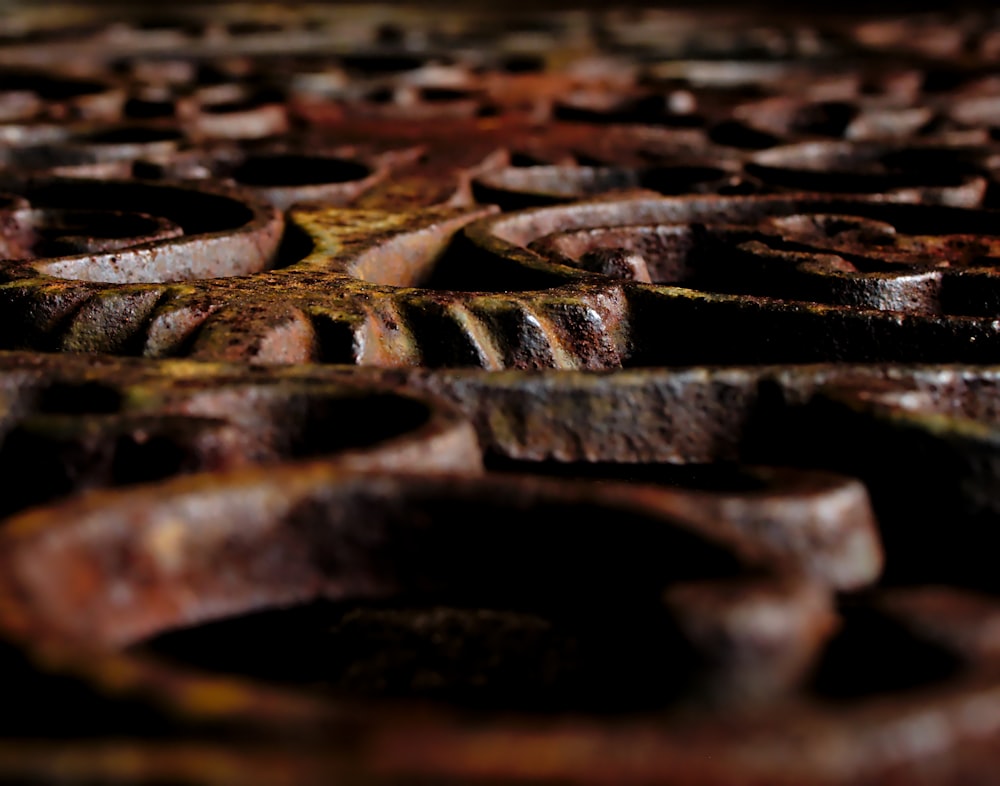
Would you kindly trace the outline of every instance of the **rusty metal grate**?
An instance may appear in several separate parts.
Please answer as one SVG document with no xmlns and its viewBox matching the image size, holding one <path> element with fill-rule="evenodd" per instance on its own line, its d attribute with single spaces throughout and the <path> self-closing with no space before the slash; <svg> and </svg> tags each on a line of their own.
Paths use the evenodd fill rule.
<svg viewBox="0 0 1000 786">
<path fill-rule="evenodd" d="M 989 10 L 887 17 L 666 10 L 463 11 L 374 6 L 27 7 L 7 10 L 0 26 L 0 594 L 0 783 L 261 786 L 389 783 L 795 786 L 994 784 L 1000 777 L 1000 431 L 1000 191 L 1000 16 Z"/>
</svg>

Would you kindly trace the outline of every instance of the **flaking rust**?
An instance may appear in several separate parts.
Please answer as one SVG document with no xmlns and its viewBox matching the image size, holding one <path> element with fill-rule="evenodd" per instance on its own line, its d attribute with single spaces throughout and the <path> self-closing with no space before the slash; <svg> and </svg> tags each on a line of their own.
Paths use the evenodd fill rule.
<svg viewBox="0 0 1000 786">
<path fill-rule="evenodd" d="M 5 710 L 0 727 L 0 782 L 280 786 L 339 783 L 527 783 L 721 786 L 994 783 L 1000 771 L 997 571 L 1000 254 L 997 205 L 1000 28 L 988 10 L 884 18 L 798 17 L 654 10 L 484 11 L 211 5 L 164 9 L 28 8 L 6 11 L 0 48 L 0 622 Z"/>
</svg>

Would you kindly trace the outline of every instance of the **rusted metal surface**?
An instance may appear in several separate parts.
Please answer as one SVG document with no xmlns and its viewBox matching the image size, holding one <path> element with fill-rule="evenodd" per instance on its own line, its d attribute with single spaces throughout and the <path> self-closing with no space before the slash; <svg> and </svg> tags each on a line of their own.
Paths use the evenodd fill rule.
<svg viewBox="0 0 1000 786">
<path fill-rule="evenodd" d="M 744 785 L 993 784 L 1000 776 L 998 393 L 1000 353 L 998 162 L 1000 27 L 993 11 L 863 18 L 649 10 L 467 11 L 377 7 L 13 8 L 0 29 L 0 649 L 6 711 L 0 725 L 0 783 L 237 785 L 452 783 Z"/>
</svg>

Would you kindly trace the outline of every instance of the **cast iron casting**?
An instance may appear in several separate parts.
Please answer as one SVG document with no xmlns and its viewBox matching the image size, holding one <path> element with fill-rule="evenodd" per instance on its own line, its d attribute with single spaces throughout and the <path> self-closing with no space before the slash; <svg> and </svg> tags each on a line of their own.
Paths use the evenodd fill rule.
<svg viewBox="0 0 1000 786">
<path fill-rule="evenodd" d="M 0 552 L 0 783 L 237 786 L 356 784 L 577 784 L 581 786 L 812 786 L 996 784 L 1000 775 L 1000 17 L 990 10 L 883 17 L 699 10 L 433 10 L 406 6 L 181 5 L 176 7 L 22 6 L 0 16 Z"/>
</svg>

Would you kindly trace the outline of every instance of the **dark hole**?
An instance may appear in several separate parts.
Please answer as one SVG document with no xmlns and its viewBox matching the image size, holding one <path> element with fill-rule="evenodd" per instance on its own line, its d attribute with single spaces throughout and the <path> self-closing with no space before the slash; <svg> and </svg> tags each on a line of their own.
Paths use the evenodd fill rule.
<svg viewBox="0 0 1000 786">
<path fill-rule="evenodd" d="M 514 460 L 490 454 L 487 458 L 487 468 L 492 471 L 530 474 L 561 478 L 611 481 L 677 487 L 691 490 L 736 493 L 760 491 L 768 488 L 765 482 L 735 465 L 719 464 L 681 464 L 651 463 L 636 464 L 601 462 L 557 462 L 551 461 L 535 462 Z"/>
<path fill-rule="evenodd" d="M 862 170 L 854 172 L 849 171 L 786 168 L 749 164 L 745 167 L 747 173 L 773 185 L 809 191 L 821 191 L 840 194 L 875 193 L 893 189 L 929 187 L 956 187 L 962 184 L 964 176 L 960 172 L 928 169 L 902 170 L 886 173 L 869 173 Z"/>
<path fill-rule="evenodd" d="M 729 183 L 717 189 L 718 195 L 733 195 L 735 196 L 755 194 L 758 190 L 754 183 L 749 180 L 740 178 L 734 182 Z"/>
<path fill-rule="evenodd" d="M 531 167 L 547 165 L 552 162 L 542 159 L 530 154 L 521 152 L 513 152 L 510 157 L 510 165 L 514 167 Z"/>
<path fill-rule="evenodd" d="M 162 129 L 143 127 L 136 127 L 132 128 L 119 128 L 100 132 L 84 137 L 81 141 L 93 144 L 123 145 L 132 144 L 146 144 L 158 142 L 179 140 L 183 137 L 179 132 L 169 129 Z"/>
<path fill-rule="evenodd" d="M 659 121 L 659 124 L 671 128 L 697 128 L 702 127 L 705 123 L 705 118 L 697 114 L 672 114 L 666 116 Z"/>
<path fill-rule="evenodd" d="M 846 215 L 864 216 L 891 223 L 900 233 L 916 235 L 978 234 L 994 236 L 1000 233 L 993 211 L 930 205 L 910 205 L 887 203 L 866 203 L 856 202 L 846 203 L 830 202 L 825 207 L 817 205 L 809 210 L 829 214 L 840 212 Z"/>
<path fill-rule="evenodd" d="M 880 161 L 886 167 L 893 170 L 905 170 L 936 173 L 939 177 L 953 176 L 957 173 L 974 174 L 979 172 L 979 168 L 964 156 L 961 149 L 929 148 L 906 148 L 890 152 L 881 157 Z"/>
<path fill-rule="evenodd" d="M 245 112 L 254 110 L 260 108 L 268 102 L 257 98 L 253 98 L 247 100 L 207 104 L 201 107 L 201 111 L 205 113 L 214 115 Z"/>
<path fill-rule="evenodd" d="M 1000 185 L 994 182 L 990 182 L 987 188 L 983 201 L 983 207 L 987 209 L 994 210 L 1000 208 Z"/>
<path fill-rule="evenodd" d="M 309 548 L 313 562 L 353 602 L 265 612 L 162 635 L 139 647 L 198 666 L 341 693 L 417 696 L 467 703 L 534 709 L 631 709 L 661 706 L 688 685 L 693 660 L 659 599 L 662 589 L 672 581 L 738 575 L 743 571 L 734 555 L 688 531 L 626 510 L 544 496 L 520 500 L 507 484 L 468 487 L 430 480 L 410 486 L 398 503 L 387 505 L 381 493 L 360 488 L 348 498 L 307 500 L 288 514 L 284 526 Z M 388 591 L 393 601 L 357 605 Z"/>
<path fill-rule="evenodd" d="M 515 266 L 490 270 L 485 266 L 468 265 L 467 260 L 458 253 L 459 246 L 453 244 L 438 261 L 427 280 L 421 283 L 421 287 L 427 289 L 506 293 L 518 291 L 543 290 L 567 283 L 567 278 L 547 271 Z M 447 326 L 440 320 L 428 314 L 422 314 L 420 309 L 415 309 L 409 317 L 417 323 L 436 324 L 447 331 Z M 435 348 L 428 345 L 423 350 L 433 353 Z"/>
<path fill-rule="evenodd" d="M 591 167 L 605 167 L 613 164 L 608 157 L 603 157 L 594 156 L 582 151 L 575 151 L 572 156 L 577 165 Z"/>
<path fill-rule="evenodd" d="M 102 83 L 88 80 L 60 79 L 39 74 L 25 73 L 0 74 L 0 81 L 4 90 L 15 91 L 29 91 L 37 93 L 43 98 L 50 100 L 64 100 L 80 96 L 99 93 L 107 89 Z"/>
<path fill-rule="evenodd" d="M 168 167 L 163 164 L 152 161 L 147 161 L 137 160 L 132 163 L 131 172 L 132 178 L 139 180 L 161 180 L 167 177 Z"/>
<path fill-rule="evenodd" d="M 511 55 L 502 59 L 499 65 L 500 69 L 504 70 L 510 73 L 524 73 L 539 72 L 544 69 L 544 60 L 540 56 L 530 55 Z"/>
<path fill-rule="evenodd" d="M 125 116 L 137 119 L 147 119 L 168 117 L 172 117 L 175 113 L 175 104 L 171 101 L 155 101 L 138 99 L 132 98 L 127 101 L 124 108 Z"/>
<path fill-rule="evenodd" d="M 101 451 L 64 441 L 57 426 L 55 435 L 34 428 L 38 421 L 29 418 L 25 423 L 14 428 L 5 436 L 0 453 L 0 471 L 4 479 L 4 493 L 0 498 L 0 515 L 6 516 L 18 510 L 59 499 L 79 489 L 94 486 L 94 478 L 100 478 L 106 465 Z"/>
<path fill-rule="evenodd" d="M 174 31 L 181 32 L 187 35 L 197 35 L 204 31 L 202 27 L 192 22 L 187 22 L 179 18 L 171 18 L 167 17 L 161 18 L 148 17 L 132 21 L 129 24 L 139 30 L 158 31 Z"/>
<path fill-rule="evenodd" d="M 292 224 L 286 224 L 284 233 L 276 255 L 275 268 L 286 267 L 304 259 L 314 250 L 315 244 L 311 237 L 299 226 Z"/>
<path fill-rule="evenodd" d="M 265 33 L 276 33 L 281 32 L 284 28 L 279 23 L 275 23 L 248 21 L 241 21 L 239 22 L 231 22 L 226 25 L 228 32 L 233 35 L 249 35 Z"/>
<path fill-rule="evenodd" d="M 967 80 L 967 75 L 960 71 L 943 69 L 931 69 L 926 72 L 923 82 L 922 91 L 932 93 L 941 92 L 948 92 L 962 85 Z"/>
<path fill-rule="evenodd" d="M 211 86 L 233 82 L 233 79 L 231 75 L 216 65 L 209 63 L 201 65 L 198 69 L 196 80 L 197 79 L 198 84 L 205 86 Z"/>
<path fill-rule="evenodd" d="M 508 292 L 546 289 L 564 284 L 568 280 L 566 276 L 518 264 L 503 257 L 486 254 L 459 232 L 439 258 L 427 279 L 420 283 L 421 287 L 427 289 L 493 292 Z M 414 309 L 407 317 L 431 329 L 447 331 L 450 320 L 442 320 L 423 309 Z M 428 343 L 424 350 L 433 353 L 447 342 L 442 340 L 436 347 Z"/>
<path fill-rule="evenodd" d="M 412 432 L 427 423 L 431 413 L 426 405 L 414 399 L 390 394 L 375 394 L 356 398 L 344 397 L 309 397 L 287 401 L 277 414 L 278 426 L 286 441 L 282 446 L 282 453 L 290 457 L 305 457 L 370 446 Z"/>
<path fill-rule="evenodd" d="M 616 711 L 652 708 L 669 702 L 681 689 L 693 659 L 661 610 L 652 607 L 616 612 L 600 609 L 588 615 L 542 613 L 504 608 L 471 608 L 446 605 L 316 603 L 279 611 L 267 611 L 164 634 L 141 645 L 139 650 L 202 669 L 240 675 L 338 696 L 435 700 L 467 707 L 529 711 Z M 263 645 L 279 640 L 281 647 Z"/>
<path fill-rule="evenodd" d="M 384 45 L 400 45 L 404 43 L 405 39 L 405 33 L 404 29 L 397 25 L 389 23 L 382 23 L 377 27 L 375 38 L 377 43 Z"/>
<path fill-rule="evenodd" d="M 675 195 L 689 193 L 698 186 L 721 180 L 726 177 L 726 173 L 722 170 L 710 167 L 693 167 L 676 166 L 672 167 L 658 167 L 642 171 L 641 185 L 659 192 L 665 195 Z"/>
<path fill-rule="evenodd" d="M 59 214 L 39 228 L 44 234 L 53 237 L 77 235 L 95 238 L 110 239 L 140 237 L 157 232 L 159 227 L 156 221 L 144 216 L 126 213 L 77 212 L 71 211 Z"/>
<path fill-rule="evenodd" d="M 363 179 L 370 173 L 369 168 L 359 163 L 343 159 L 292 155 L 257 157 L 248 159 L 233 172 L 234 179 L 240 183 L 253 186 L 295 186 L 346 182 Z"/>
<path fill-rule="evenodd" d="M 471 98 L 473 94 L 468 91 L 444 88 L 425 88 L 421 90 L 421 99 L 429 103 L 440 102 L 448 102 L 461 100 Z"/>
<path fill-rule="evenodd" d="M 957 672 L 961 664 L 957 657 L 933 643 L 916 637 L 901 624 L 876 610 L 858 605 L 843 609 L 844 626 L 829 644 L 815 674 L 811 688 L 821 697 L 834 700 L 846 700 L 912 689 L 946 680 Z"/>
<path fill-rule="evenodd" d="M 122 405 L 123 397 L 119 391 L 98 383 L 73 384 L 69 383 L 55 383 L 41 392 L 36 404 L 37 411 L 50 414 L 108 414 L 118 412 Z"/>
<path fill-rule="evenodd" d="M 424 64 L 424 59 L 416 56 L 398 55 L 373 55 L 356 54 L 345 56 L 342 61 L 345 68 L 371 74 L 389 73 L 415 70 Z"/>
<path fill-rule="evenodd" d="M 554 107 L 554 116 L 558 119 L 571 122 L 608 123 L 655 123 L 686 126 L 697 125 L 698 119 L 685 118 L 681 116 L 667 116 L 665 98 L 661 95 L 650 95 L 632 100 L 612 109 L 595 108 L 580 104 L 560 103 Z"/>
<path fill-rule="evenodd" d="M 757 130 L 736 121 L 731 121 L 717 124 L 709 130 L 709 139 L 717 144 L 744 149 L 765 149 L 779 144 L 781 140 L 772 134 Z"/>
<path fill-rule="evenodd" d="M 856 114 L 856 109 L 849 104 L 840 102 L 825 102 L 806 106 L 797 114 L 792 125 L 792 130 L 801 133 L 814 134 L 837 137 L 841 136 L 848 125 Z"/>
<path fill-rule="evenodd" d="M 392 103 L 395 98 L 395 94 L 393 90 L 387 87 L 383 87 L 372 91 L 365 96 L 366 100 L 371 103 L 384 105 Z"/>
<path fill-rule="evenodd" d="M 39 182 L 21 190 L 34 207 L 76 209 L 82 204 L 92 211 L 133 211 L 166 218 L 181 227 L 186 234 L 222 231 L 242 226 L 252 219 L 253 212 L 238 200 L 224 196 L 177 188 L 156 186 L 137 182 L 102 182 L 63 180 Z"/>
<path fill-rule="evenodd" d="M 34 657 L 26 653 L 24 648 L 0 640 L 0 669 L 4 675 L 4 702 L 9 711 L 0 716 L 0 733 L 7 739 L 73 739 L 133 735 L 146 737 L 176 735 L 176 722 L 170 719 L 144 699 L 132 699 L 122 696 L 110 703 L 105 692 L 74 675 L 39 669 Z M 53 780 L 51 773 L 44 777 L 21 776 L 4 779 L 19 786 L 51 786 Z M 111 786 L 111 780 L 95 779 L 91 781 L 76 780 L 79 786 Z M 57 705 L 60 711 L 54 713 L 51 708 Z"/>
<path fill-rule="evenodd" d="M 122 485 L 147 482 L 172 477 L 181 473 L 190 454 L 166 436 L 154 436 L 141 441 L 131 436 L 123 436 L 118 441 L 114 455 L 111 471 L 113 483 Z"/>
</svg>

